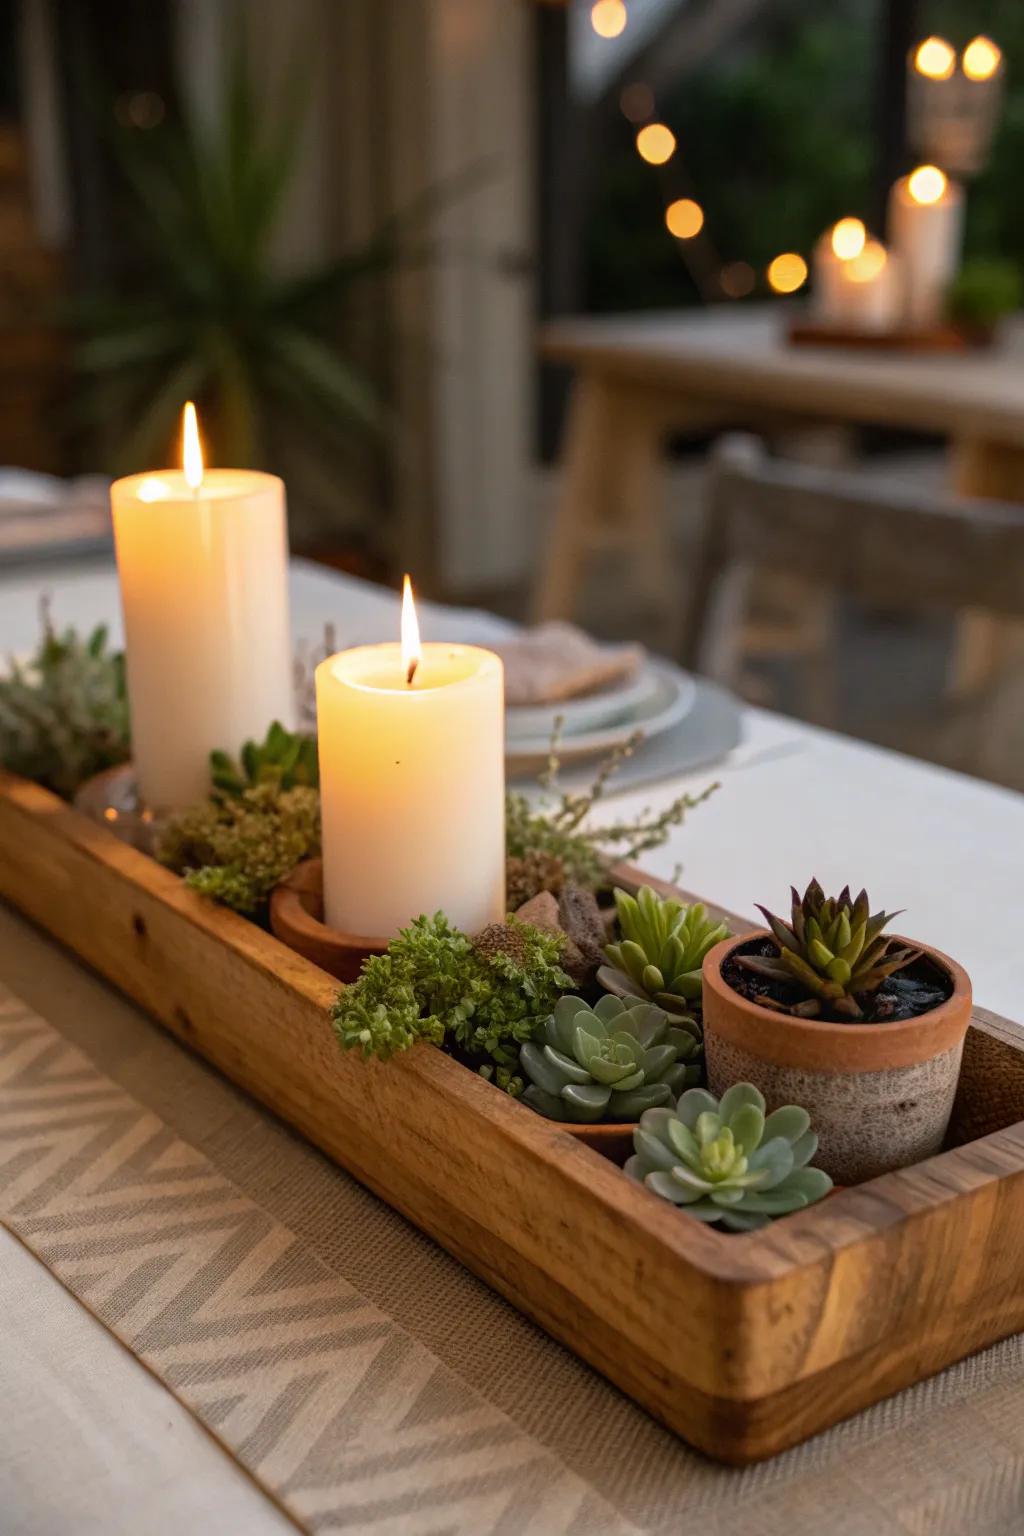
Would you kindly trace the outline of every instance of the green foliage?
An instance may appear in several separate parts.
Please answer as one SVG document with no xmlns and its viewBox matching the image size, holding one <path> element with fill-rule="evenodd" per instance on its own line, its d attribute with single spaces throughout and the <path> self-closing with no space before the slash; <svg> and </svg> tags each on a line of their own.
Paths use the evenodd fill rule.
<svg viewBox="0 0 1024 1536">
<path fill-rule="evenodd" d="M 236 794 L 215 793 L 210 799 L 175 814 L 160 829 L 156 852 L 161 862 L 178 871 L 192 888 L 246 915 L 263 917 L 272 887 L 299 862 L 320 852 L 320 805 L 317 790 L 303 785 L 281 791 L 272 783 L 262 783 Z"/>
<path fill-rule="evenodd" d="M 290 789 L 300 785 L 314 787 L 320 784 L 316 736 L 290 732 L 275 720 L 270 726 L 263 742 L 247 741 L 241 749 L 239 761 L 222 750 L 210 753 L 211 780 L 215 788 L 228 794 L 239 795 L 246 789 L 266 782 L 280 789 Z"/>
<path fill-rule="evenodd" d="M 885 979 L 917 958 L 919 951 L 901 946 L 882 931 L 896 914 L 870 913 L 869 898 L 864 890 L 852 901 L 848 885 L 837 898 L 826 898 L 818 881 L 813 878 L 802 897 L 792 888 L 791 923 L 787 924 L 759 905 L 779 948 L 778 958 L 749 955 L 735 956 L 738 966 L 773 981 L 799 987 L 804 999 L 791 1009 L 768 998 L 758 999 L 769 1005 L 812 1017 L 823 1012 L 842 1020 L 859 1021 L 864 1017 L 858 998 L 873 995 Z"/>
<path fill-rule="evenodd" d="M 665 1011 L 641 1000 L 604 996 L 593 1009 L 578 996 L 562 996 L 545 1025 L 542 1041 L 524 1043 L 520 1053 L 520 1066 L 529 1083 L 523 1095 L 524 1102 L 550 1119 L 580 1123 L 633 1121 L 648 1108 L 672 1104 L 685 1086 L 699 1078 L 700 1036 L 695 1027 L 671 1026 Z"/>
<path fill-rule="evenodd" d="M 364 1060 L 374 1055 L 384 1060 L 422 1040 L 446 1046 L 513 1093 L 521 1089 L 521 1082 L 512 1076 L 521 1044 L 537 1036 L 560 994 L 573 984 L 561 968 L 559 938 L 514 921 L 487 929 L 476 941 L 452 926 L 440 912 L 433 917 L 420 916 L 390 944 L 385 954 L 368 958 L 358 981 L 340 991 L 331 1014 L 342 1047 L 360 1049 Z"/>
<path fill-rule="evenodd" d="M 956 322 L 970 327 L 987 328 L 994 326 L 1001 318 L 1016 311 L 1020 307 L 1022 296 L 1022 269 L 1016 262 L 995 258 L 976 257 L 966 261 L 951 285 L 947 300 L 950 317 Z"/>
<path fill-rule="evenodd" d="M 595 826 L 585 825 L 621 763 L 634 753 L 643 736 L 637 732 L 624 746 L 611 754 L 602 764 L 590 789 L 583 793 L 558 792 L 558 739 L 556 734 L 542 783 L 548 795 L 535 805 L 523 793 L 511 792 L 506 796 L 506 854 L 512 865 L 517 895 L 524 901 L 541 889 L 558 889 L 563 881 L 594 890 L 604 882 L 611 857 L 629 861 L 665 843 L 673 827 L 682 824 L 687 813 L 708 799 L 720 786 L 714 782 L 698 795 L 682 794 L 660 814 L 644 813 L 631 821 Z M 540 881 L 532 890 L 530 876 Z"/>
<path fill-rule="evenodd" d="M 269 110 L 266 93 L 255 88 L 239 48 L 229 62 L 222 112 L 211 122 L 169 120 L 148 130 L 112 128 L 110 143 L 129 198 L 121 226 L 141 247 L 135 282 L 91 295 L 76 306 L 71 318 L 80 336 L 76 365 L 90 377 L 97 418 L 133 424 L 119 444 L 120 467 L 127 470 L 163 462 L 185 398 L 200 400 L 215 462 L 257 466 L 261 445 L 287 421 L 297 428 L 311 447 L 338 448 L 346 431 L 380 427 L 384 417 L 373 386 L 327 339 L 346 314 L 358 284 L 395 264 L 398 241 L 393 227 L 327 265 L 295 275 L 278 273 L 271 250 L 301 150 L 306 71 L 292 69 L 283 111 Z"/>
<path fill-rule="evenodd" d="M 808 1166 L 818 1146 L 806 1111 L 796 1106 L 784 1106 L 765 1118 L 765 1101 L 755 1086 L 740 1082 L 727 1090 L 720 1103 L 706 1089 L 694 1088 L 683 1094 L 674 1110 L 659 1107 L 645 1112 L 634 1134 L 635 1153 L 624 1166 L 627 1174 L 705 1223 L 719 1222 L 731 1231 L 752 1231 L 779 1217 L 822 1199 L 832 1187 L 832 1180 L 822 1170 Z"/>
<path fill-rule="evenodd" d="M 130 731 L 123 654 L 108 651 L 106 627 L 99 626 L 84 640 L 71 628 L 57 635 L 44 608 L 44 633 L 35 655 L 28 663 L 11 662 L 7 674 L 0 678 L 0 763 L 11 771 L 31 779 L 69 799 L 90 776 L 127 760 L 130 755 Z"/>
<path fill-rule="evenodd" d="M 706 953 L 730 932 L 726 925 L 708 918 L 705 906 L 698 903 L 687 908 L 679 901 L 659 897 L 651 887 L 642 887 L 635 898 L 619 888 L 614 893 L 622 938 L 605 949 L 605 957 L 635 985 L 639 992 L 672 1014 L 686 1014 L 689 1005 L 702 996 L 701 964 Z"/>
</svg>

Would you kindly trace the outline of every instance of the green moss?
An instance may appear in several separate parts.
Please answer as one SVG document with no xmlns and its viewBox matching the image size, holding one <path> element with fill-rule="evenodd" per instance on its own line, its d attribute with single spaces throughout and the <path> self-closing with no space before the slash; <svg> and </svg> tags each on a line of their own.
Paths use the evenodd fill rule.
<svg viewBox="0 0 1024 1536">
<path fill-rule="evenodd" d="M 320 847 L 320 811 L 318 791 L 305 785 L 281 791 L 272 783 L 264 783 L 235 794 L 218 794 L 171 817 L 161 831 L 156 850 L 159 860 L 181 874 L 192 888 L 247 915 L 263 917 L 272 887 L 301 860 L 318 854 Z"/>
<path fill-rule="evenodd" d="M 457 929 L 440 913 L 432 917 L 420 916 L 391 943 L 386 953 L 368 959 L 359 980 L 340 991 L 331 1013 L 341 1046 L 384 1060 L 422 1040 L 448 1047 L 512 1093 L 522 1087 L 514 1072 L 520 1044 L 538 1035 L 559 996 L 573 985 L 560 966 L 560 940 L 525 924 L 496 925 L 475 941 Z"/>
</svg>

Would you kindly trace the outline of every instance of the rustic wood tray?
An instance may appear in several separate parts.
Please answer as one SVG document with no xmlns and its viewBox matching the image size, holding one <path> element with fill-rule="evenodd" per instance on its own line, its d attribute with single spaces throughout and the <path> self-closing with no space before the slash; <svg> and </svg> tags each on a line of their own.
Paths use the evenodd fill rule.
<svg viewBox="0 0 1024 1536">
<path fill-rule="evenodd" d="M 753 1235 L 728 1235 L 707 1229 L 626 1179 L 617 1167 L 432 1048 L 419 1048 L 387 1065 L 366 1064 L 338 1050 L 326 1012 L 336 981 L 257 927 L 190 892 L 175 876 L 36 785 L 0 773 L 0 894 L 430 1235 L 506 1297 L 694 1445 L 720 1459 L 741 1464 L 771 1455 L 1024 1325 L 1024 1033 L 977 1008 L 968 1037 L 952 1141 L 976 1138 L 917 1166 L 848 1190 Z"/>
</svg>

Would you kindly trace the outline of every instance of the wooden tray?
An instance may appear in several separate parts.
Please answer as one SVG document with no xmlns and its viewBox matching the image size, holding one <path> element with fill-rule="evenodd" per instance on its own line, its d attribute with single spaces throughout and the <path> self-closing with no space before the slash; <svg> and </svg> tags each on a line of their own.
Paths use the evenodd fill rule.
<svg viewBox="0 0 1024 1536">
<path fill-rule="evenodd" d="M 0 773 L 0 893 L 445 1247 L 506 1297 L 694 1445 L 723 1460 L 741 1464 L 773 1454 L 1024 1325 L 1024 1054 L 1016 1027 L 976 1009 L 969 1036 L 955 1122 L 976 1141 L 851 1190 L 752 1235 L 727 1235 L 705 1228 L 631 1182 L 611 1163 L 432 1048 L 421 1047 L 387 1064 L 365 1064 L 338 1049 L 326 1011 L 338 983 L 259 928 L 191 892 L 175 876 L 39 787 Z"/>
<path fill-rule="evenodd" d="M 905 326 L 886 331 L 841 325 L 832 325 L 810 319 L 794 319 L 788 324 L 787 339 L 793 345 L 833 346 L 864 350 L 939 353 L 961 353 L 983 349 L 993 343 L 995 332 L 993 327 L 965 328 L 946 323 L 925 328 Z"/>
</svg>

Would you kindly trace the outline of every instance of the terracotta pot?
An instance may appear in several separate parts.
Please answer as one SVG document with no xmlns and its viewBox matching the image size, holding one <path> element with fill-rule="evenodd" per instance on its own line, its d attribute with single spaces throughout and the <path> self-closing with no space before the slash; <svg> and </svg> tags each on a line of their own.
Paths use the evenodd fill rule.
<svg viewBox="0 0 1024 1536">
<path fill-rule="evenodd" d="M 932 1156 L 941 1148 L 951 1114 L 972 1001 L 970 980 L 962 968 L 937 951 L 922 948 L 922 955 L 949 978 L 953 992 L 942 1005 L 912 1020 L 872 1024 L 842 1024 L 789 1016 L 748 1001 L 724 980 L 721 967 L 737 948 L 770 935 L 765 930 L 721 941 L 703 961 L 704 1048 L 710 1090 L 718 1097 L 736 1081 L 752 1081 L 762 1092 L 770 1110 L 789 1102 L 806 1108 L 820 1140 L 814 1162 L 841 1184 L 854 1184 Z"/>
<path fill-rule="evenodd" d="M 270 926 L 274 935 L 287 945 L 343 982 L 351 982 L 358 978 L 363 962 L 368 956 L 385 952 L 389 941 L 384 938 L 343 933 L 329 928 L 323 923 L 323 886 L 322 861 L 318 858 L 303 861 L 276 885 L 270 897 Z"/>
<path fill-rule="evenodd" d="M 589 1146 L 621 1167 L 633 1151 L 633 1135 L 637 1123 L 613 1123 L 579 1124 L 552 1121 L 584 1144 Z"/>
</svg>

